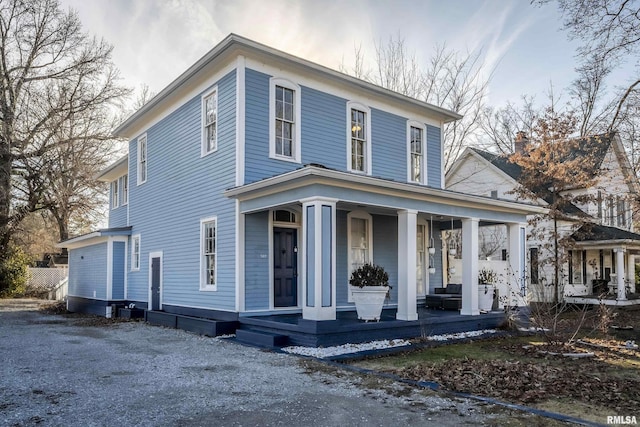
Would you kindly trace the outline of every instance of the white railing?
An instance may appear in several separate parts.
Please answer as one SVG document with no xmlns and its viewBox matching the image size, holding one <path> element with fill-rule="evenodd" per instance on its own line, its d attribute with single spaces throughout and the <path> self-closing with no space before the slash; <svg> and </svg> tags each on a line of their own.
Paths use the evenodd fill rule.
<svg viewBox="0 0 640 427">
<path fill-rule="evenodd" d="M 26 287 L 27 294 L 34 294 L 47 295 L 49 299 L 63 300 L 67 295 L 68 273 L 68 268 L 64 267 L 57 267 L 55 268 L 28 268 L 28 277 Z"/>
</svg>

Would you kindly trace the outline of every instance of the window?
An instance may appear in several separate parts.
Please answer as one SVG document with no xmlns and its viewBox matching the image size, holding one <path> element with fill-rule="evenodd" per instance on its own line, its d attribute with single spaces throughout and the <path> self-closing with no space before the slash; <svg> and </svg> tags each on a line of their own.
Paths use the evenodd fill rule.
<svg viewBox="0 0 640 427">
<path fill-rule="evenodd" d="M 596 202 L 597 206 L 597 218 L 602 220 L 603 218 L 603 200 L 602 193 L 599 189 L 597 193 L 597 198 Z"/>
<path fill-rule="evenodd" d="M 416 240 L 417 244 L 416 257 L 416 288 L 417 296 L 425 296 L 426 292 L 426 279 L 427 259 L 426 240 L 427 242 L 427 226 L 424 224 L 417 224 L 417 233 Z"/>
<path fill-rule="evenodd" d="M 539 284 L 539 255 L 537 246 L 530 248 L 530 284 Z"/>
<path fill-rule="evenodd" d="M 112 209 L 118 208 L 119 204 L 119 182 L 117 179 L 111 183 L 111 194 L 112 198 L 111 203 Z"/>
<path fill-rule="evenodd" d="M 131 256 L 131 270 L 136 271 L 140 269 L 141 242 L 140 235 L 132 235 Z"/>
<path fill-rule="evenodd" d="M 217 263 L 216 257 L 217 247 L 217 222 L 216 218 L 210 218 L 201 220 L 201 279 L 200 290 L 216 290 L 216 275 L 217 271 L 216 267 Z"/>
<path fill-rule="evenodd" d="M 347 120 L 348 128 L 347 132 L 348 138 L 347 143 L 348 147 L 347 152 L 348 157 L 347 164 L 349 171 L 371 174 L 371 147 L 370 137 L 371 133 L 370 118 L 370 109 L 361 104 L 350 102 L 347 105 Z"/>
<path fill-rule="evenodd" d="M 147 179 L 147 138 L 146 134 L 145 134 L 138 138 L 137 145 L 137 157 L 138 161 L 137 174 L 137 184 L 139 185 L 145 183 Z"/>
<path fill-rule="evenodd" d="M 617 226 L 620 227 L 626 227 L 626 202 L 624 198 L 619 196 L 617 196 Z"/>
<path fill-rule="evenodd" d="M 615 208 L 614 203 L 614 196 L 610 195 L 608 200 L 609 200 L 608 204 L 609 216 L 609 220 L 606 225 L 614 226 L 615 225 L 615 221 L 614 208 Z"/>
<path fill-rule="evenodd" d="M 285 79 L 277 78 L 271 78 L 270 84 L 270 157 L 276 159 L 301 163 L 301 139 L 300 120 L 301 102 L 300 87 L 294 83 Z"/>
<path fill-rule="evenodd" d="M 214 89 L 214 91 L 202 97 L 202 130 L 201 157 L 217 150 L 217 111 L 218 107 L 217 102 L 217 89 Z"/>
<path fill-rule="evenodd" d="M 128 175 L 123 175 L 125 176 L 121 177 L 122 183 L 121 185 L 122 189 L 122 197 L 123 201 L 122 204 L 124 205 L 128 204 Z"/>
<path fill-rule="evenodd" d="M 275 210 L 277 211 L 273 211 L 272 218 L 274 222 L 294 223 L 298 222 L 296 220 L 296 214 L 292 212 L 285 210 Z"/>
<path fill-rule="evenodd" d="M 408 130 L 410 159 L 409 163 L 410 173 L 409 179 L 411 182 L 424 183 L 424 128 L 417 123 L 413 125 L 411 123 Z"/>
<path fill-rule="evenodd" d="M 586 266 L 585 259 L 583 251 L 574 250 L 569 252 L 569 284 L 584 284 L 584 278 L 586 274 Z"/>
<path fill-rule="evenodd" d="M 352 271 L 368 262 L 373 262 L 373 256 L 372 251 L 373 247 L 372 232 L 372 216 L 363 211 L 352 211 L 347 216 L 348 260 L 348 278 L 350 278 Z M 348 291 L 348 301 L 353 303 L 352 293 Z"/>
</svg>

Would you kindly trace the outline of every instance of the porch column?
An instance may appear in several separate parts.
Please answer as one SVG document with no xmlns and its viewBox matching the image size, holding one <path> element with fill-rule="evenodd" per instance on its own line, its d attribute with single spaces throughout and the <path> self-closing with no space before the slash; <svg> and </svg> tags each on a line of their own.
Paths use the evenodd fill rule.
<svg viewBox="0 0 640 427">
<path fill-rule="evenodd" d="M 413 210 L 403 210 L 398 212 L 398 308 L 396 318 L 399 320 L 409 321 L 418 319 L 417 312 L 416 274 L 417 228 L 417 211 Z"/>
<path fill-rule="evenodd" d="M 309 199 L 301 200 L 303 208 L 303 226 L 302 231 L 303 265 L 302 272 L 303 294 L 303 319 L 314 320 L 336 320 L 336 260 L 335 256 L 336 250 L 336 199 L 312 198 Z"/>
<path fill-rule="evenodd" d="M 622 248 L 615 249 L 616 254 L 617 292 L 617 300 L 626 300 L 625 284 L 624 282 L 626 274 L 624 267 L 624 262 L 625 250 Z"/>
<path fill-rule="evenodd" d="M 508 259 L 510 274 L 508 273 L 507 290 L 515 295 L 506 295 L 509 302 L 515 299 L 515 297 L 526 297 L 526 228 L 525 224 L 515 223 L 511 223 L 507 225 L 508 229 Z"/>
<path fill-rule="evenodd" d="M 462 303 L 461 314 L 466 315 L 479 315 L 478 300 L 478 230 L 479 220 L 475 218 L 462 219 Z"/>
<path fill-rule="evenodd" d="M 635 283 L 635 255 L 628 254 L 630 255 L 628 255 L 627 264 L 628 262 L 627 268 L 627 272 L 628 270 L 627 276 L 631 293 L 635 293 L 636 284 Z"/>
</svg>

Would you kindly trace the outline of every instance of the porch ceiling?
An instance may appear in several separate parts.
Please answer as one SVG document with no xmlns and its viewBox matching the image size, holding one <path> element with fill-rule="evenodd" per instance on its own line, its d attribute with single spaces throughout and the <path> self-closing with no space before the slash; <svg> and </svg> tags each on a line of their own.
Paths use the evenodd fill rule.
<svg viewBox="0 0 640 427">
<path fill-rule="evenodd" d="M 306 198 L 315 197 L 332 198 L 340 202 L 341 207 L 379 209 L 388 214 L 394 214 L 398 210 L 408 209 L 435 215 L 433 220 L 448 221 L 452 218 L 473 217 L 482 220 L 498 222 L 526 222 L 526 215 L 544 212 L 542 207 L 466 194 L 419 185 L 327 169 L 320 166 L 309 165 L 300 169 L 253 183 L 229 189 L 224 193 L 227 197 L 239 199 L 241 213 L 249 213 L 298 202 Z"/>
</svg>

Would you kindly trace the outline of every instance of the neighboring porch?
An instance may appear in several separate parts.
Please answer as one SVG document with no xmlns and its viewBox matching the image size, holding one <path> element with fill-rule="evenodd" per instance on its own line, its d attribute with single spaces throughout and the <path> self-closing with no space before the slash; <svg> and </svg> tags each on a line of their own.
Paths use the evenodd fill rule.
<svg viewBox="0 0 640 427">
<path fill-rule="evenodd" d="M 568 284 L 564 293 L 564 301 L 569 303 L 598 305 L 602 304 L 610 306 L 631 306 L 640 305 L 640 295 L 636 288 L 636 271 L 637 265 L 640 261 L 640 235 L 632 232 L 616 228 L 593 224 L 589 224 L 582 227 L 572 235 L 577 247 L 569 253 L 569 265 Z"/>
<path fill-rule="evenodd" d="M 291 315 L 320 329 L 340 319 L 355 315 L 348 282 L 351 269 L 366 262 L 382 265 L 389 274 L 392 288 L 389 308 L 393 308 L 397 322 L 420 322 L 419 311 L 427 296 L 448 282 L 453 272 L 447 261 L 450 248 L 441 238 L 441 231 L 456 227 L 462 229 L 462 241 L 458 250 L 462 260 L 460 313 L 465 316 L 478 316 L 478 248 L 479 226 L 505 224 L 508 231 L 508 268 L 518 296 L 523 302 L 526 292 L 525 273 L 526 269 L 525 244 L 526 215 L 542 209 L 533 206 L 485 197 L 465 195 L 449 191 L 331 170 L 315 166 L 306 166 L 296 171 L 228 190 L 225 195 L 238 200 L 239 225 L 239 296 L 238 311 L 241 317 L 255 319 Z M 406 324 L 407 329 L 417 325 Z"/>
</svg>

